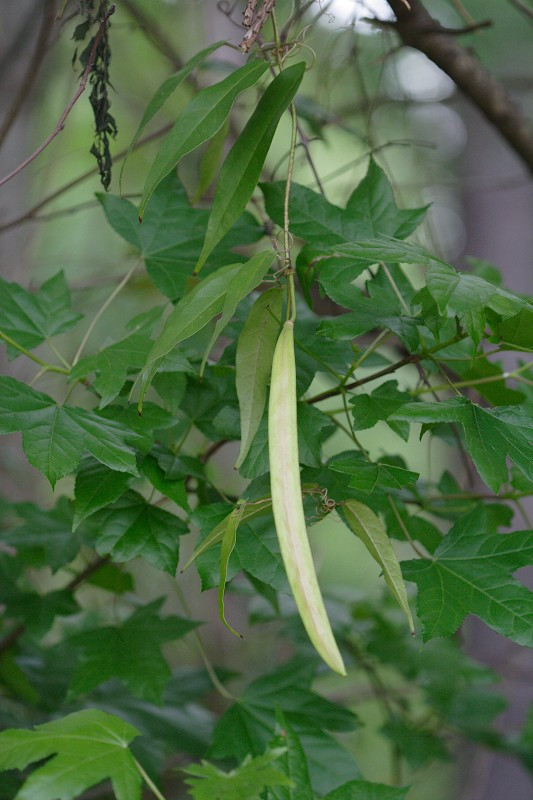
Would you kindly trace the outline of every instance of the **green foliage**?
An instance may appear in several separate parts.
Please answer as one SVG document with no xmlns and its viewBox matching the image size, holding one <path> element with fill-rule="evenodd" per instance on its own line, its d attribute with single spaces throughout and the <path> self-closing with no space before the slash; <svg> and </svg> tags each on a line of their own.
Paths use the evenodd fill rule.
<svg viewBox="0 0 533 800">
<path fill-rule="evenodd" d="M 300 158 L 313 157 L 312 131 L 326 141 L 337 116 L 298 90 L 312 86 L 302 59 L 304 30 L 290 26 L 263 30 L 260 54 L 235 67 L 211 60 L 223 79 L 195 91 L 159 148 L 145 181 L 139 210 L 125 197 L 100 194 L 101 217 L 125 242 L 126 276 L 136 275 L 127 301 L 114 290 L 79 336 L 67 281 L 62 270 L 35 290 L 0 279 L 0 335 L 17 375 L 0 377 L 0 434 L 22 433 L 22 452 L 55 490 L 31 502 L 29 475 L 17 460 L 17 478 L 24 502 L 0 502 L 0 727 L 0 770 L 8 772 L 1 800 L 71 800 L 108 779 L 118 800 L 140 800 L 142 780 L 161 799 L 159 780 L 170 764 L 180 763 L 189 797 L 228 800 L 405 800 L 420 767 L 452 756 L 455 743 L 469 740 L 512 755 L 533 772 L 531 717 L 521 732 L 502 733 L 494 722 L 506 703 L 494 688 L 498 675 L 466 656 L 454 634 L 470 614 L 520 646 L 533 647 L 533 608 L 530 591 L 514 574 L 532 562 L 531 531 L 517 529 L 515 509 L 527 520 L 522 501 L 533 493 L 531 430 L 533 307 L 528 298 L 508 292 L 495 266 L 474 259 L 465 273 L 410 240 L 427 208 L 400 208 L 384 168 L 371 156 L 363 180 L 347 189 L 343 208 L 301 167 Z M 281 325 L 294 320 L 298 453 L 304 515 L 320 554 L 316 564 L 332 629 L 347 668 L 347 679 L 331 675 L 317 656 L 293 603 L 276 532 L 270 488 L 269 441 L 281 434 L 266 421 L 272 360 Z M 376 591 L 369 600 L 355 581 L 345 586 L 330 576 L 343 522 L 377 563 Z M 358 765 L 359 698 L 370 693 L 383 760 L 381 784 L 363 780 Z M 194 55 L 153 93 L 127 151 L 194 69 L 224 43 L 217 42 Z M 216 616 L 217 599 L 220 620 L 203 628 L 199 617 Z M 440 464 L 433 451 L 436 442 L 448 446 Z M 204 144 L 200 166 L 187 155 Z M 92 20 L 97 9 L 87 0 L 81 8 Z M 226 151 L 212 199 L 208 191 Z M 107 332 L 99 325 L 102 312 L 109 313 Z"/>
<path fill-rule="evenodd" d="M 42 800 L 52 800 L 60 796 L 66 800 L 77 798 L 82 792 L 106 779 L 110 778 L 117 800 L 135 800 L 141 796 L 141 778 L 128 745 L 139 733 L 134 727 L 115 717 L 97 710 L 86 710 L 37 726 L 33 731 L 21 730 L 11 730 L 0 733 L 0 769 L 22 769 L 27 765 L 52 756 L 46 763 L 35 770 L 17 794 L 17 800 L 27 800 L 38 797 Z"/>
</svg>

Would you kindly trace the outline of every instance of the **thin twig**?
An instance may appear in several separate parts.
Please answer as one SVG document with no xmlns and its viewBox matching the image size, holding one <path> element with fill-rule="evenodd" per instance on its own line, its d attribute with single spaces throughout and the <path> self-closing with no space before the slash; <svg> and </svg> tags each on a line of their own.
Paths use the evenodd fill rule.
<svg viewBox="0 0 533 800">
<path fill-rule="evenodd" d="M 33 54 L 29 62 L 28 67 L 21 83 L 14 95 L 12 103 L 5 116 L 4 122 L 0 128 L 0 146 L 1 146 L 17 117 L 23 105 L 31 91 L 37 77 L 48 45 L 50 34 L 54 24 L 55 16 L 55 0 L 45 0 L 43 7 L 43 17 Z"/>
<path fill-rule="evenodd" d="M 112 292 L 96 314 L 92 320 L 87 331 L 86 332 L 74 357 L 72 364 L 73 367 L 78 361 L 96 325 L 101 317 L 119 293 L 127 283 L 137 268 L 141 259 L 137 259 L 136 261 Z"/>
<path fill-rule="evenodd" d="M 95 37 L 87 65 L 84 71 L 78 88 L 72 99 L 64 110 L 55 128 L 36 150 L 20 164 L 6 176 L 0 180 L 0 186 L 2 186 L 22 171 L 38 157 L 61 132 L 65 126 L 66 120 L 79 98 L 85 90 L 89 76 L 93 68 L 97 50 L 102 38 L 109 19 L 115 11 L 116 5 L 112 4 L 101 23 L 98 31 Z"/>
<path fill-rule="evenodd" d="M 37 203 L 30 209 L 20 216 L 0 226 L 0 233 L 36 219 L 37 212 L 65 193 L 69 191 L 99 172 L 97 167 L 93 167 L 77 177 L 55 190 Z M 173 124 L 172 121 L 156 131 L 137 141 L 132 149 L 132 151 L 137 149 L 163 136 L 169 131 Z M 113 159 L 115 164 L 124 159 L 129 152 L 129 147 L 119 152 Z"/>
</svg>

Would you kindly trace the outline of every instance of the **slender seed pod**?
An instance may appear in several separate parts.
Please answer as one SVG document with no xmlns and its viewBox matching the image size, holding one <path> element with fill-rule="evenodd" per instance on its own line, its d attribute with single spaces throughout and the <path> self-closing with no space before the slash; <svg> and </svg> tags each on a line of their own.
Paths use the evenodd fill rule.
<svg viewBox="0 0 533 800">
<path fill-rule="evenodd" d="M 347 674 L 329 622 L 317 579 L 306 529 L 302 498 L 298 449 L 296 377 L 294 343 L 294 326 L 292 321 L 286 321 L 278 339 L 273 358 L 268 418 L 272 506 L 282 556 L 289 583 L 301 618 L 312 643 L 325 662 L 335 671 L 343 675 Z"/>
</svg>

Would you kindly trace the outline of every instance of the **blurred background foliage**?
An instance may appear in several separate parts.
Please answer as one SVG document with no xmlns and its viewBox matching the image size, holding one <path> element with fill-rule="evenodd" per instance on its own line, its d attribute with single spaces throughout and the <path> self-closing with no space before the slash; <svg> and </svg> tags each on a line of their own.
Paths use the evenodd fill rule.
<svg viewBox="0 0 533 800">
<path fill-rule="evenodd" d="M 302 127 L 329 201 L 342 205 L 365 173 L 371 152 L 389 175 L 400 207 L 432 206 L 415 239 L 464 269 L 469 255 L 488 260 L 501 268 L 506 285 L 517 292 L 529 290 L 533 245 L 532 190 L 524 167 L 503 141 L 456 90 L 451 80 L 417 51 L 399 47 L 396 35 L 385 26 L 375 26 L 367 18 L 391 19 L 386 0 L 318 0 L 310 5 L 301 42 L 301 55 L 318 66 L 305 76 L 298 107 Z M 94 122 L 86 94 L 70 114 L 65 129 L 38 160 L 0 191 L 0 251 L 2 276 L 32 287 L 63 269 L 71 287 L 75 306 L 90 318 L 137 257 L 106 223 L 95 193 L 102 191 L 91 152 Z M 243 34 L 226 13 L 234 3 L 211 0 L 119 0 L 111 27 L 111 109 L 119 129 L 111 150 L 115 156 L 127 148 L 145 107 L 157 86 L 199 49 L 221 38 L 238 44 Z M 455 28 L 490 19 L 491 25 L 460 37 L 463 45 L 474 50 L 486 67 L 501 79 L 528 115 L 533 114 L 532 20 L 513 0 L 427 0 L 426 7 L 444 25 Z M 460 796 L 464 800 L 525 800 L 532 795 L 531 780 L 516 762 L 479 747 L 458 745 L 456 762 L 435 760 L 430 753 L 436 742 L 416 740 L 414 733 L 407 777 L 416 775 L 418 788 L 408 795 L 411 800 L 444 800 Z M 75 1 L 70 0 L 41 57 L 35 82 L 0 151 L 1 174 L 10 170 L 44 139 L 71 98 L 80 69 L 72 63 Z M 325 519 L 312 529 L 323 581 L 340 594 L 363 603 L 379 598 L 378 569 L 355 538 L 342 526 Z M 510 708 L 499 718 L 505 730 L 519 729 L 533 692 L 527 678 L 532 666 L 531 655 L 470 622 L 462 633 L 471 654 L 500 671 Z M 10 98 L 18 91 L 41 25 L 44 0 L 3 2 L 0 65 L 1 97 Z M 385 720 L 383 706 L 363 669 L 349 690 L 349 702 L 368 726 L 343 737 L 369 780 L 388 781 L 390 740 L 380 730 Z M 361 434 L 361 442 L 376 459 L 391 447 L 424 476 L 434 476 L 447 466 L 457 476 L 462 469 L 445 443 L 429 447 L 412 440 L 404 445 L 383 425 Z M 4 494 L 10 498 L 52 504 L 51 490 L 40 474 L 28 467 L 15 436 L 3 440 L 0 462 Z M 140 271 L 101 321 L 91 341 L 92 348 L 123 332 L 125 320 L 164 299 Z M 248 660 L 250 675 L 276 663 L 278 644 L 267 637 L 252 637 L 226 650 L 227 634 L 215 620 L 209 627 L 209 644 L 219 663 L 231 669 Z M 132 153 L 123 173 L 122 193 L 136 202 L 161 138 L 155 138 Z M 200 86 L 215 82 L 244 60 L 241 53 L 223 47 L 197 72 Z M 267 176 L 283 176 L 290 123 L 283 119 L 267 161 Z M 173 121 L 195 90 L 185 81 L 148 130 L 151 134 Z M 229 473 L 235 453 L 224 447 L 209 463 L 225 491 L 238 494 L 240 487 Z M 162 595 L 161 575 L 144 563 L 133 565 L 140 594 L 147 599 Z M 202 149 L 184 158 L 179 173 L 191 197 L 198 183 Z M 198 598 L 197 579 L 187 574 L 186 592 L 195 592 L 195 616 L 216 617 L 212 592 Z M 255 103 L 254 89 L 239 99 L 231 122 L 237 132 Z M 391 666 L 379 678 L 391 690 L 417 692 L 418 688 L 403 681 Z M 314 187 L 317 181 L 299 148 L 295 172 L 295 181 Z M 194 646 L 179 643 L 179 651 L 168 650 L 169 658 L 194 665 L 198 659 Z M 319 688 L 342 700 L 343 689 L 333 676 L 322 680 Z M 27 365 L 20 358 L 8 369 L 19 379 L 28 379 Z M 67 358 L 73 355 L 76 343 L 68 334 L 58 344 Z M 278 15 L 282 21 L 291 10 L 291 0 L 277 0 Z M 114 166 L 110 191 L 119 194 L 120 160 Z M 55 497 L 72 492 L 68 478 L 56 485 Z M 232 613 L 239 628 L 240 598 L 231 597 Z M 169 580 L 168 609 L 178 608 Z M 328 444 L 328 451 L 339 447 L 340 432 Z M 53 378 L 45 377 L 40 388 L 45 392 Z M 199 729 L 211 722 L 199 713 Z M 50 574 L 35 576 L 50 585 Z"/>
</svg>

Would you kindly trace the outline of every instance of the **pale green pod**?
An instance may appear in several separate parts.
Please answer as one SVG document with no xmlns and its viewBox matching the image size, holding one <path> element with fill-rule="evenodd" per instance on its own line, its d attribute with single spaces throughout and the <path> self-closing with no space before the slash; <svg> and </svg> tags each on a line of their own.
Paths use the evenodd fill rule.
<svg viewBox="0 0 533 800">
<path fill-rule="evenodd" d="M 298 449 L 296 380 L 293 321 L 286 321 L 278 339 L 273 357 L 269 407 L 268 430 L 272 504 L 274 518 L 282 556 L 288 579 L 300 616 L 311 641 L 319 654 L 334 671 L 342 675 L 346 674 L 344 664 L 332 631 L 318 583 L 306 529 L 302 498 Z"/>
</svg>

